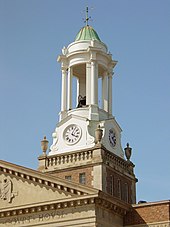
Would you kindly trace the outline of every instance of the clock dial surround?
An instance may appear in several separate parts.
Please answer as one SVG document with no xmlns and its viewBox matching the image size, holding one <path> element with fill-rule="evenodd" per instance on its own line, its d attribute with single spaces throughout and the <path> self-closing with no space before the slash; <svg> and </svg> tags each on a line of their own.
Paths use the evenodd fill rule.
<svg viewBox="0 0 170 227">
<path fill-rule="evenodd" d="M 113 146 L 113 149 L 116 145 L 116 134 L 114 130 L 115 129 L 110 129 L 109 132 L 109 141 L 112 148 Z"/>
<path fill-rule="evenodd" d="M 70 125 L 65 129 L 64 134 L 64 139 L 66 143 L 66 144 L 71 145 L 75 144 L 80 140 L 81 136 L 81 128 L 77 125 L 73 124 L 71 125 Z"/>
</svg>

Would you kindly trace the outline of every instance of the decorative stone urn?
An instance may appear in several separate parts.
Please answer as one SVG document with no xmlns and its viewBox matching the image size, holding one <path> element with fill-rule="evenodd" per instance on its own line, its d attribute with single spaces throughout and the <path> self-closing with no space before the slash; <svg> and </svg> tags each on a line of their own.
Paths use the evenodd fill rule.
<svg viewBox="0 0 170 227">
<path fill-rule="evenodd" d="M 103 131 L 100 127 L 100 125 L 98 125 L 97 129 L 95 131 L 95 137 L 97 145 L 99 143 L 100 143 L 103 135 Z"/>
<path fill-rule="evenodd" d="M 49 142 L 46 138 L 46 136 L 44 136 L 44 138 L 41 142 L 41 148 L 43 152 L 43 155 L 46 156 L 46 152 L 48 148 L 48 144 Z"/>
<path fill-rule="evenodd" d="M 124 147 L 125 153 L 125 155 L 127 159 L 127 161 L 130 161 L 131 154 L 132 152 L 132 148 L 129 147 L 129 143 L 127 143 L 127 147 L 125 149 Z"/>
</svg>

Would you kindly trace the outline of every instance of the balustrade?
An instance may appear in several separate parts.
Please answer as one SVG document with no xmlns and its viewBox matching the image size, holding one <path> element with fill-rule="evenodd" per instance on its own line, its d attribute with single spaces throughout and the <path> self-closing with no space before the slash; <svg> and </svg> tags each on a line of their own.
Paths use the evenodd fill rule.
<svg viewBox="0 0 170 227">
<path fill-rule="evenodd" d="M 54 157 L 47 157 L 47 167 L 49 167 L 61 165 L 70 163 L 74 163 L 80 161 L 84 161 L 92 159 L 93 151 L 83 151 L 81 152 L 76 152 L 72 154 L 60 154 Z"/>
</svg>

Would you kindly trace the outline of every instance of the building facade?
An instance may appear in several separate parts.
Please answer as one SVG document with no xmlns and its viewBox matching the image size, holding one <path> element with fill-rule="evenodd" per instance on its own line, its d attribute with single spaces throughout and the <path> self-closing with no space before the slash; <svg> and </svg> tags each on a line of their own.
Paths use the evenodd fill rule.
<svg viewBox="0 0 170 227">
<path fill-rule="evenodd" d="M 166 201 L 157 203 L 150 203 L 136 204 L 136 184 L 137 180 L 134 173 L 134 164 L 130 161 L 131 149 L 128 143 L 126 148 L 122 150 L 121 141 L 121 129 L 115 118 L 112 114 L 112 80 L 114 73 L 114 68 L 117 63 L 109 52 L 106 45 L 102 42 L 94 29 L 88 25 L 88 17 L 86 17 L 86 24 L 78 33 L 74 41 L 69 46 L 62 49 L 62 54 L 58 56 L 58 61 L 61 65 L 62 88 L 61 97 L 61 110 L 59 114 L 59 121 L 52 135 L 53 141 L 48 152 L 48 141 L 45 136 L 41 143 L 43 153 L 38 157 L 39 161 L 38 170 L 33 170 L 10 163 L 4 161 L 0 161 L 0 226 L 40 226 L 71 227 L 75 226 L 80 227 L 102 227 L 143 226 L 153 225 L 162 226 L 169 226 L 169 208 L 170 202 Z M 73 94 L 73 76 L 77 84 L 77 93 Z M 99 105 L 99 93 L 101 97 L 101 105 Z M 99 79 L 102 83 L 99 87 Z"/>
</svg>

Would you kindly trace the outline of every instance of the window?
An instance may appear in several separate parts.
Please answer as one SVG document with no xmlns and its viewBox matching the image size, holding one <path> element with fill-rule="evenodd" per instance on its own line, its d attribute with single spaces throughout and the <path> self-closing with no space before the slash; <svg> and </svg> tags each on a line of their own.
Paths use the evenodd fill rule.
<svg viewBox="0 0 170 227">
<path fill-rule="evenodd" d="M 65 179 L 71 181 L 71 176 L 65 176 Z"/>
<path fill-rule="evenodd" d="M 121 181 L 122 180 L 118 179 L 118 192 L 117 190 L 118 194 L 118 198 L 120 198 L 120 200 L 122 196 L 121 193 Z"/>
<path fill-rule="evenodd" d="M 110 194 L 113 195 L 114 195 L 114 176 L 110 175 Z"/>
<path fill-rule="evenodd" d="M 86 183 L 86 178 L 85 173 L 80 173 L 79 176 L 79 183 L 84 184 Z"/>
<path fill-rule="evenodd" d="M 128 204 L 129 198 L 129 188 L 127 183 L 125 183 L 125 202 L 127 202 Z"/>
</svg>

